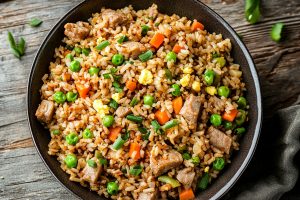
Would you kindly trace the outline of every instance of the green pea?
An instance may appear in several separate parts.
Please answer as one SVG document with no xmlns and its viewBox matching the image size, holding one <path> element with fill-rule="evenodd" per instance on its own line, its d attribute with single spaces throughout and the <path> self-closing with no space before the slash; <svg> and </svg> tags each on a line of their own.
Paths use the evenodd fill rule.
<svg viewBox="0 0 300 200">
<path fill-rule="evenodd" d="M 87 161 L 88 166 L 94 168 L 98 167 L 97 166 L 96 162 L 93 160 L 91 159 Z"/>
<path fill-rule="evenodd" d="M 176 62 L 177 57 L 176 54 L 177 53 L 175 53 L 171 51 L 172 52 L 169 52 L 166 56 L 166 60 L 167 62 L 171 61 Z"/>
<path fill-rule="evenodd" d="M 96 67 L 91 67 L 88 71 L 88 72 L 91 76 L 96 75 L 97 77 L 99 72 L 100 70 L 100 69 Z"/>
<path fill-rule="evenodd" d="M 220 126 L 222 123 L 222 119 L 220 115 L 218 114 L 212 114 L 210 118 L 210 121 L 213 126 Z"/>
<path fill-rule="evenodd" d="M 224 168 L 225 164 L 225 162 L 224 158 L 220 157 L 217 157 L 213 163 L 213 169 L 219 171 L 220 171 Z"/>
<path fill-rule="evenodd" d="M 64 160 L 64 161 L 68 168 L 73 168 L 77 167 L 78 160 L 77 159 L 76 155 L 72 154 L 68 154 Z"/>
<path fill-rule="evenodd" d="M 204 81 L 205 81 L 207 85 L 212 85 L 214 81 L 215 73 L 213 70 L 208 69 L 204 74 Z"/>
<path fill-rule="evenodd" d="M 67 101 L 70 102 L 75 102 L 76 98 L 77 100 L 78 94 L 76 93 L 74 93 L 70 91 L 66 94 Z"/>
<path fill-rule="evenodd" d="M 235 119 L 235 123 L 239 126 L 243 124 L 246 120 L 247 115 L 246 111 L 240 109 L 237 111 L 239 111 L 236 118 Z"/>
<path fill-rule="evenodd" d="M 66 136 L 66 142 L 70 145 L 75 145 L 77 143 L 79 139 L 76 133 L 72 132 Z"/>
<path fill-rule="evenodd" d="M 226 65 L 226 61 L 224 57 L 217 57 L 219 58 L 215 58 L 214 61 L 219 64 L 221 68 L 225 66 Z"/>
<path fill-rule="evenodd" d="M 182 156 L 184 160 L 188 160 L 191 159 L 191 155 L 188 153 L 183 153 Z"/>
<path fill-rule="evenodd" d="M 238 101 L 237 99 L 238 108 L 243 109 L 245 109 L 247 105 L 247 102 L 246 98 L 242 97 L 239 97 Z"/>
<path fill-rule="evenodd" d="M 82 53 L 86 56 L 88 56 L 89 55 L 91 51 L 90 48 L 84 48 L 83 50 L 82 48 Z"/>
<path fill-rule="evenodd" d="M 114 121 L 114 117 L 111 115 L 107 115 L 102 118 L 102 122 L 105 127 L 109 127 L 113 125 Z"/>
<path fill-rule="evenodd" d="M 144 104 L 147 105 L 152 106 L 154 102 L 154 97 L 150 95 L 145 95 L 143 99 L 144 99 Z"/>
<path fill-rule="evenodd" d="M 115 54 L 112 58 L 112 63 L 116 66 L 120 66 L 124 61 L 124 56 L 121 54 Z"/>
<path fill-rule="evenodd" d="M 234 128 L 234 127 L 233 123 L 228 121 L 224 121 L 223 124 L 223 128 L 224 126 L 225 130 L 230 130 Z"/>
<path fill-rule="evenodd" d="M 53 97 L 54 101 L 57 103 L 63 104 L 66 100 L 66 96 L 63 92 L 59 91 L 55 93 Z"/>
<path fill-rule="evenodd" d="M 196 166 L 200 164 L 200 158 L 197 156 L 191 158 L 191 162 Z"/>
<path fill-rule="evenodd" d="M 82 50 L 80 47 L 75 47 L 74 50 L 76 54 L 81 54 Z"/>
<path fill-rule="evenodd" d="M 89 139 L 93 138 L 94 135 L 93 134 L 90 130 L 91 129 L 86 128 L 83 132 L 83 138 L 85 139 Z"/>
<path fill-rule="evenodd" d="M 54 131 L 53 129 L 51 133 L 54 135 L 59 135 L 60 133 L 60 131 L 56 129 Z"/>
<path fill-rule="evenodd" d="M 150 27 L 146 25 L 142 25 L 141 28 L 142 28 L 141 35 L 143 36 L 147 35 L 148 30 L 149 32 Z"/>
<path fill-rule="evenodd" d="M 221 96 L 228 98 L 226 97 L 228 97 L 230 93 L 230 89 L 226 86 L 222 86 L 218 88 L 218 95 Z"/>
<path fill-rule="evenodd" d="M 79 72 L 81 68 L 80 63 L 79 61 L 75 60 L 74 60 L 70 63 L 70 67 L 69 67 L 72 72 Z"/>
<path fill-rule="evenodd" d="M 68 54 L 67 54 L 65 58 L 71 61 L 75 60 L 74 59 L 73 55 L 70 53 Z"/>
<path fill-rule="evenodd" d="M 238 135 L 240 136 L 246 132 L 246 129 L 243 127 L 238 127 L 240 128 L 236 128 L 234 132 Z"/>
<path fill-rule="evenodd" d="M 171 86 L 173 89 L 174 90 L 170 93 L 174 96 L 180 96 L 181 94 L 180 90 L 180 86 L 178 84 L 174 84 Z"/>
<path fill-rule="evenodd" d="M 107 185 L 107 190 L 108 194 L 113 195 L 118 193 L 119 187 L 117 183 L 115 182 L 109 182 Z"/>
</svg>

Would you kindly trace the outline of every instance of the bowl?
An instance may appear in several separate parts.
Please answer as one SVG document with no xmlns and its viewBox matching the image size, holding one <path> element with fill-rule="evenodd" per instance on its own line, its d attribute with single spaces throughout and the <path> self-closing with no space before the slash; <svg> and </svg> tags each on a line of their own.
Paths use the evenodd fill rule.
<svg viewBox="0 0 300 200">
<path fill-rule="evenodd" d="M 197 199 L 218 199 L 229 190 L 241 175 L 249 163 L 254 152 L 259 136 L 262 119 L 261 97 L 259 81 L 253 61 L 247 49 L 236 33 L 225 20 L 204 4 L 199 1 L 193 0 L 146 0 L 142 1 L 138 0 L 86 0 L 67 12 L 50 31 L 41 45 L 34 60 L 29 78 L 27 96 L 28 116 L 32 137 L 40 156 L 50 171 L 63 186 L 77 196 L 83 199 L 93 199 L 104 200 L 104 198 L 75 182 L 69 181 L 69 177 L 60 167 L 59 163 L 54 156 L 50 156 L 47 154 L 50 137 L 49 131 L 44 128 L 35 116 L 35 112 L 41 100 L 39 91 L 42 85 L 42 76 L 49 71 L 48 67 L 53 58 L 55 47 L 59 46 L 64 36 L 64 24 L 70 22 L 85 21 L 90 17 L 92 13 L 99 12 L 102 6 L 109 8 L 116 9 L 131 5 L 137 10 L 147 8 L 154 3 L 157 4 L 160 12 L 170 15 L 174 13 L 182 16 L 186 16 L 191 19 L 196 19 L 204 24 L 206 29 L 210 32 L 222 33 L 224 38 L 230 38 L 232 45 L 232 56 L 236 63 L 240 64 L 243 74 L 243 78 L 246 84 L 248 90 L 246 96 L 250 104 L 248 130 L 240 142 L 240 150 L 232 155 L 232 162 L 212 184 L 204 191 L 197 195 Z"/>
</svg>

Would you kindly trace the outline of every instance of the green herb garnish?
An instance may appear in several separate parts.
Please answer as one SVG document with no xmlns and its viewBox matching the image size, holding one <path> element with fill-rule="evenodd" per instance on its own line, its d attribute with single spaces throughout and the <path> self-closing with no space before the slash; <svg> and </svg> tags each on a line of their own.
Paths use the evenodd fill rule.
<svg viewBox="0 0 300 200">
<path fill-rule="evenodd" d="M 283 28 L 284 28 L 284 24 L 280 22 L 281 23 L 277 23 L 272 26 L 271 35 L 272 40 L 276 42 L 279 42 L 281 40 L 281 36 Z"/>
<path fill-rule="evenodd" d="M 33 27 L 37 27 L 41 25 L 43 22 L 43 21 L 37 18 L 35 18 L 31 19 L 31 21 L 29 23 L 29 25 Z"/>
<path fill-rule="evenodd" d="M 11 32 L 8 32 L 8 41 L 12 52 L 15 56 L 16 57 L 20 59 L 22 55 L 23 56 L 25 52 L 25 42 L 24 38 L 21 37 L 19 43 L 15 41 L 15 40 Z"/>
<path fill-rule="evenodd" d="M 258 22 L 260 18 L 261 14 L 260 13 L 260 0 L 246 0 L 245 5 L 245 16 L 246 18 L 249 23 L 254 24 Z"/>
</svg>

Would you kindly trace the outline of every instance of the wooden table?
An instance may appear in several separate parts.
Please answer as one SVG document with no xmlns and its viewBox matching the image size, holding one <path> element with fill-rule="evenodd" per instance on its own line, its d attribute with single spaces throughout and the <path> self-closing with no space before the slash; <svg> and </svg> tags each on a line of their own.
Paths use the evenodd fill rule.
<svg viewBox="0 0 300 200">
<path fill-rule="evenodd" d="M 53 25 L 71 8 L 81 1 L 77 0 L 70 1 L 66 0 L 24 0 L 6 1 L 2 0 L 0 4 L 0 127 L 0 199 L 75 199 L 71 194 L 59 184 L 46 168 L 33 145 L 26 117 L 26 93 L 27 81 L 33 59 L 41 42 Z M 281 1 L 283 0 L 262 1 L 262 21 L 255 25 L 251 25 L 244 20 L 244 0 L 227 0 L 227 4 L 218 0 L 205 0 L 206 3 L 229 22 L 239 34 L 241 34 L 255 61 L 260 76 L 263 95 L 264 117 L 268 118 L 278 109 L 290 106 L 294 103 L 299 103 L 300 83 L 300 0 Z M 11 31 L 17 38 L 23 36 L 27 42 L 26 54 L 20 61 L 11 54 L 7 41 L 7 31 Z M 271 40 L 269 35 L 272 24 L 280 21 L 286 24 L 286 37 L 283 42 L 277 44 Z M 45 21 L 39 28 L 31 28 L 27 22 L 33 17 L 37 17 Z"/>
</svg>

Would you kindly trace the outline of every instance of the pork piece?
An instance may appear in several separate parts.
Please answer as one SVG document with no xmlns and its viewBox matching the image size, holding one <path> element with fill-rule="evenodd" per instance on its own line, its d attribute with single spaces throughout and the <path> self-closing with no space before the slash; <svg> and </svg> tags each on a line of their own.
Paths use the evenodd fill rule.
<svg viewBox="0 0 300 200">
<path fill-rule="evenodd" d="M 131 41 L 127 41 L 129 42 L 126 42 L 121 45 L 121 49 L 120 52 L 127 57 L 132 57 L 134 59 L 136 58 L 145 51 L 146 51 L 146 47 L 142 44 L 138 42 Z"/>
<path fill-rule="evenodd" d="M 168 171 L 169 169 L 178 167 L 183 161 L 183 159 L 180 153 L 174 150 L 170 150 L 170 151 L 166 153 L 167 157 L 168 158 L 164 158 L 161 156 L 157 156 L 155 157 L 151 152 L 150 159 L 150 167 L 154 175 L 154 176 L 158 176 Z"/>
<path fill-rule="evenodd" d="M 195 96 L 192 94 L 189 96 L 188 96 L 179 114 L 182 115 L 187 122 L 190 130 L 195 130 L 197 126 L 197 120 L 200 109 L 201 104 L 201 100 L 200 96 Z"/>
<path fill-rule="evenodd" d="M 64 34 L 71 40 L 76 43 L 77 42 L 79 42 L 87 37 L 89 37 L 88 36 L 90 32 L 90 27 L 89 23 L 80 21 L 76 23 L 69 23 L 65 24 L 64 28 L 65 28 Z"/>
<path fill-rule="evenodd" d="M 102 12 L 102 18 L 105 23 L 108 24 L 109 27 L 114 28 L 119 25 L 122 25 L 128 22 L 128 19 L 125 14 L 118 12 L 114 10 L 108 9 L 107 9 Z"/>
<path fill-rule="evenodd" d="M 178 172 L 177 177 L 176 175 L 177 180 L 183 184 L 186 189 L 191 188 L 191 186 L 193 182 L 195 176 L 195 172 L 194 172 L 193 168 L 189 167 L 190 168 L 185 168 L 179 171 Z"/>
<path fill-rule="evenodd" d="M 127 107 L 120 106 L 120 108 L 119 106 L 115 112 L 116 115 L 121 118 L 125 117 L 127 115 L 131 112 L 131 109 Z"/>
<path fill-rule="evenodd" d="M 85 167 L 82 171 L 83 175 L 82 179 L 88 182 L 95 183 L 99 177 L 102 171 L 102 166 L 100 164 L 96 164 L 98 165 L 94 168 L 92 167 L 90 167 L 87 163 Z M 98 163 L 96 159 L 93 160 L 97 163 Z"/>
<path fill-rule="evenodd" d="M 147 193 L 145 192 L 141 192 L 143 193 L 139 193 L 138 200 L 154 200 L 158 199 L 156 198 L 157 196 L 157 192 L 151 192 Z"/>
<path fill-rule="evenodd" d="M 54 112 L 54 105 L 53 101 L 43 100 L 40 104 L 35 114 L 38 119 L 39 120 L 46 123 L 49 123 L 52 119 Z"/>
<path fill-rule="evenodd" d="M 217 129 L 212 126 L 208 129 L 208 131 L 209 139 L 211 144 L 220 150 L 225 152 L 225 153 L 229 154 L 232 142 L 232 139 L 224 133 L 221 131 Z"/>
</svg>

